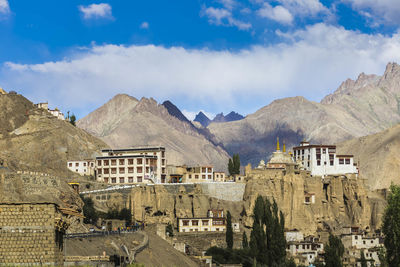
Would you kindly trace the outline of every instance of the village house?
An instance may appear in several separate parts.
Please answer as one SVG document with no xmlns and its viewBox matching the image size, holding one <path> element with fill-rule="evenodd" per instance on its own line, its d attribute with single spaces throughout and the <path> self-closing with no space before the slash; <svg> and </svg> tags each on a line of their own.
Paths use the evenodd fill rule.
<svg viewBox="0 0 400 267">
<path fill-rule="evenodd" d="M 300 163 L 305 170 L 310 171 L 311 175 L 316 176 L 320 176 L 324 177 L 328 175 L 336 175 L 353 174 L 358 175 L 358 170 L 357 166 L 354 162 L 354 158 L 353 155 L 336 155 L 336 145 L 312 145 L 308 142 L 303 141 L 299 146 L 293 148 L 294 158 L 296 162 Z"/>
<path fill-rule="evenodd" d="M 87 160 L 72 160 L 67 162 L 67 165 L 68 169 L 82 176 L 86 175 L 89 176 L 94 176 L 95 172 L 95 161 L 90 159 L 85 159 Z"/>
<path fill-rule="evenodd" d="M 184 181 L 190 183 L 208 182 L 212 182 L 213 180 L 213 166 L 197 166 L 195 167 L 188 167 L 184 176 Z"/>
<path fill-rule="evenodd" d="M 109 184 L 123 184 L 146 183 L 166 183 L 166 156 L 164 147 L 137 147 L 139 148 L 119 149 L 106 149 L 102 150 L 102 155 L 96 158 L 95 170 L 97 181 Z"/>
<path fill-rule="evenodd" d="M 320 242 L 318 237 L 311 236 L 303 237 L 302 233 L 298 231 L 290 231 L 285 233 L 287 244 L 286 250 L 294 259 L 297 264 L 301 264 L 307 266 L 315 262 L 315 261 L 320 255 L 324 251 L 324 246 L 322 242 Z"/>
<path fill-rule="evenodd" d="M 223 210 L 208 210 L 206 217 L 192 218 L 177 218 L 178 232 L 224 232 L 226 229 L 226 222 Z"/>
<path fill-rule="evenodd" d="M 35 106 L 41 109 L 47 110 L 48 112 L 58 119 L 63 120 L 65 120 L 65 117 L 63 113 L 57 108 L 56 108 L 53 110 L 48 108 L 48 102 L 42 102 L 44 103 L 39 103 L 35 104 Z"/>
<path fill-rule="evenodd" d="M 218 172 L 214 171 L 213 175 L 215 183 L 216 182 L 225 182 L 226 180 L 226 174 L 223 172 Z"/>
</svg>

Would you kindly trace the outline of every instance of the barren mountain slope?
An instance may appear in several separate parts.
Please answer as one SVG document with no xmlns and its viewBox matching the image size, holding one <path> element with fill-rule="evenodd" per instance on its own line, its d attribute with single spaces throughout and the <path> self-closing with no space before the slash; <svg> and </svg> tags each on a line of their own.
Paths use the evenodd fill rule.
<svg viewBox="0 0 400 267">
<path fill-rule="evenodd" d="M 102 147 L 106 147 L 105 143 L 76 127 L 72 126 L 69 122 L 58 120 L 46 111 L 35 107 L 29 100 L 20 95 L 6 94 L 8 95 L 0 95 L 0 108 L 2 111 L 0 114 L 0 160 L 4 161 L 10 170 L 25 170 L 43 172 L 62 176 L 69 173 L 66 165 L 67 159 L 81 159 L 91 157 L 98 152 Z"/>
<path fill-rule="evenodd" d="M 265 159 L 274 148 L 277 137 L 286 142 L 288 148 L 305 138 L 314 143 L 335 143 L 347 140 L 355 137 L 359 137 L 378 132 L 400 122 L 400 66 L 394 63 L 389 63 L 383 76 L 361 74 L 356 81 L 348 79 L 332 94 L 327 96 L 319 103 L 309 101 L 302 97 L 286 98 L 274 101 L 256 112 L 239 121 L 223 123 L 212 123 L 208 127 L 213 135 L 222 143 L 229 153 L 239 153 L 244 163 L 257 164 L 260 159 Z"/>
<path fill-rule="evenodd" d="M 339 144 L 338 145 L 338 153 L 345 154 L 355 154 L 355 162 L 359 162 L 360 174 L 361 177 L 367 179 L 367 184 L 373 189 L 388 188 L 392 182 L 400 185 L 400 157 L 398 156 L 400 148 L 400 124 L 394 127 L 372 135 L 352 139 Z"/>
<path fill-rule="evenodd" d="M 165 146 L 167 150 L 167 159 L 169 164 L 212 164 L 218 169 L 225 170 L 228 159 L 228 155 L 224 149 L 213 144 L 197 131 L 198 130 L 189 123 L 171 115 L 165 107 L 159 104 L 153 99 L 142 98 L 138 103 L 134 98 L 127 95 L 117 95 L 107 103 L 79 121 L 77 125 L 83 129 L 99 137 L 113 148 L 117 148 L 148 145 Z M 119 109 L 114 109 L 110 111 L 110 107 L 120 106 L 120 103 L 127 103 Z M 104 123 L 114 121 L 111 128 L 111 123 Z"/>
</svg>

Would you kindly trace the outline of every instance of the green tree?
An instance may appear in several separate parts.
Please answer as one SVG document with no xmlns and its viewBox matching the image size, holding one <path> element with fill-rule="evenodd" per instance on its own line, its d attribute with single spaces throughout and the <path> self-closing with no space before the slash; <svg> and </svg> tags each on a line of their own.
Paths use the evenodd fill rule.
<svg viewBox="0 0 400 267">
<path fill-rule="evenodd" d="M 243 231 L 242 242 L 242 248 L 244 249 L 248 249 L 249 247 L 248 239 L 245 231 Z"/>
<path fill-rule="evenodd" d="M 364 250 L 361 250 L 360 255 L 361 253 L 360 260 L 361 267 L 368 267 L 368 264 L 364 254 Z"/>
<path fill-rule="evenodd" d="M 76 124 L 76 117 L 73 113 L 70 117 L 69 121 L 74 127 Z"/>
<path fill-rule="evenodd" d="M 173 232 L 173 228 L 171 224 L 169 222 L 168 225 L 166 227 L 166 234 L 167 232 L 169 236 L 172 237 L 174 235 Z"/>
<path fill-rule="evenodd" d="M 236 175 L 240 174 L 240 159 L 239 154 L 234 154 L 233 157 L 233 168 L 234 174 L 238 174 Z"/>
<path fill-rule="evenodd" d="M 83 208 L 83 213 L 85 217 L 84 219 L 84 223 L 89 224 L 96 224 L 98 219 L 98 214 L 94 207 L 94 203 L 92 199 L 90 198 L 83 198 L 84 205 Z"/>
<path fill-rule="evenodd" d="M 394 185 L 392 184 L 390 188 L 391 192 L 388 198 L 388 204 L 385 210 L 383 221 L 383 225 L 382 230 L 385 236 L 384 244 L 386 249 L 386 258 L 388 266 L 400 266 L 400 186 Z"/>
<path fill-rule="evenodd" d="M 232 220 L 231 215 L 229 211 L 227 213 L 227 218 L 226 235 L 226 242 L 228 250 L 233 248 L 233 237 Z"/>
<path fill-rule="evenodd" d="M 229 158 L 228 165 L 228 171 L 230 176 L 234 175 L 234 169 L 233 162 L 231 158 Z"/>
<path fill-rule="evenodd" d="M 132 217 L 130 209 L 126 208 L 124 208 L 120 210 L 118 215 L 118 219 L 123 220 L 125 220 L 127 226 L 132 224 Z"/>
<path fill-rule="evenodd" d="M 344 247 L 340 238 L 330 234 L 328 243 L 325 247 L 325 252 L 324 256 L 325 264 L 326 267 L 342 267 L 342 257 L 344 253 Z"/>
</svg>

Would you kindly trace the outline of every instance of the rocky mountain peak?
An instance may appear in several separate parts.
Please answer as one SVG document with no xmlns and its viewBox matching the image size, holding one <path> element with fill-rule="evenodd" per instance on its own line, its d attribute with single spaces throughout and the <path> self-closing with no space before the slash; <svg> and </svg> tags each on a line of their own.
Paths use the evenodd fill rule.
<svg viewBox="0 0 400 267">
<path fill-rule="evenodd" d="M 201 110 L 196 116 L 194 120 L 195 121 L 199 122 L 203 127 L 207 127 L 211 122 L 211 121 Z"/>
</svg>

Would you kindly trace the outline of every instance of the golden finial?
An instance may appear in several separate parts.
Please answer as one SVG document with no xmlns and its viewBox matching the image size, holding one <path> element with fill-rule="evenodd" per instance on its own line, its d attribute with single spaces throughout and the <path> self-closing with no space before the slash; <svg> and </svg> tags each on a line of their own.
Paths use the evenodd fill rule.
<svg viewBox="0 0 400 267">
<path fill-rule="evenodd" d="M 276 151 L 280 151 L 279 137 L 277 137 L 277 146 Z"/>
<path fill-rule="evenodd" d="M 285 141 L 283 144 L 283 152 L 287 152 L 286 151 Z"/>
</svg>

